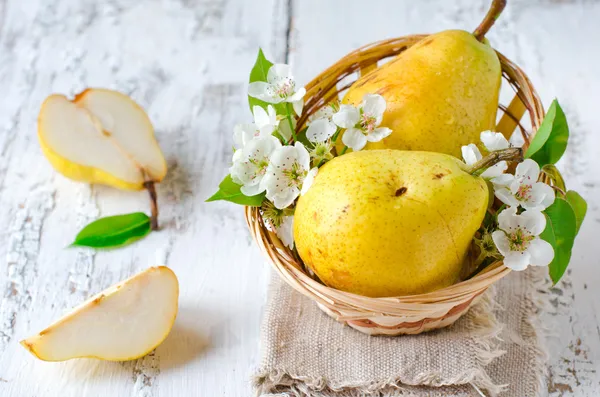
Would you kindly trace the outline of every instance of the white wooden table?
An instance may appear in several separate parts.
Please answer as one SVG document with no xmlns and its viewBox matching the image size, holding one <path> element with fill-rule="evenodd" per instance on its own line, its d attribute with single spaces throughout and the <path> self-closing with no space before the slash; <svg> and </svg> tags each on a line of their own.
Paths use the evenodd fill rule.
<svg viewBox="0 0 600 397">
<path fill-rule="evenodd" d="M 0 397 L 59 396 L 251 396 L 250 374 L 259 361 L 259 329 L 269 270 L 246 232 L 241 208 L 224 202 L 204 203 L 225 173 L 230 157 L 232 125 L 249 119 L 245 84 L 259 45 L 272 60 L 292 63 L 300 81 L 305 81 L 357 46 L 388 37 L 454 28 L 474 29 L 486 10 L 488 0 L 455 1 L 341 0 L 183 0 L 147 1 L 125 0 L 0 0 L 0 305 Z M 549 394 L 553 396 L 598 396 L 600 392 L 600 240 L 600 132 L 600 71 L 600 3 L 591 1 L 509 0 L 509 6 L 489 36 L 493 44 L 527 71 L 547 105 L 556 96 L 566 110 L 573 134 L 561 167 L 571 187 L 581 192 L 591 206 L 573 255 L 570 279 L 548 292 L 553 309 L 545 315 L 557 334 L 549 342 L 551 356 Z M 148 110 L 170 167 L 167 179 L 158 188 L 163 230 L 125 249 L 100 252 L 65 248 L 82 226 L 96 217 L 147 209 L 146 192 L 127 192 L 72 182 L 57 174 L 41 154 L 36 137 L 36 117 L 42 100 L 52 92 L 74 94 L 88 86 L 109 87 L 128 93 Z M 180 312 L 171 335 L 156 351 L 139 360 L 122 364 L 80 359 L 62 363 L 39 362 L 17 344 L 20 339 L 40 329 L 86 297 L 146 267 L 165 263 L 174 269 L 181 283 Z"/>
</svg>

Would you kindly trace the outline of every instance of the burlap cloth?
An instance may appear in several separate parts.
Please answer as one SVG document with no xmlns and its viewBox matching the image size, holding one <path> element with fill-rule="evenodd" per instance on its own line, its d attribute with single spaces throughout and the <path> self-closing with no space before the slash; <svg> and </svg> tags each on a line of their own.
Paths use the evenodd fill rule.
<svg viewBox="0 0 600 397">
<path fill-rule="evenodd" d="M 513 272 L 502 280 L 475 306 L 453 326 L 421 335 L 393 337 L 368 336 L 336 322 L 323 313 L 312 301 L 296 292 L 274 276 L 270 288 L 261 335 L 262 363 L 254 377 L 254 386 L 258 396 L 316 396 L 320 397 L 397 396 L 482 396 L 530 397 L 542 395 L 545 383 L 546 359 L 542 346 L 541 327 L 537 325 L 538 291 L 544 281 L 542 269 L 530 269 L 525 272 Z"/>
</svg>

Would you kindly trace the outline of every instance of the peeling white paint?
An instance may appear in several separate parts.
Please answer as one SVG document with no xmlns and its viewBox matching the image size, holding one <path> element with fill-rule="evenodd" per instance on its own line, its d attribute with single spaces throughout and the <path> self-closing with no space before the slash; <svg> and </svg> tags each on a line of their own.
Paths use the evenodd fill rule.
<svg viewBox="0 0 600 397">
<path fill-rule="evenodd" d="M 234 123 L 251 121 L 245 91 L 249 71 L 260 45 L 274 61 L 283 62 L 288 56 L 300 81 L 305 83 L 344 54 L 367 42 L 405 34 L 432 32 L 448 28 L 475 28 L 489 0 L 415 1 L 229 0 L 200 1 L 62 0 L 57 2 L 0 0 L 0 49 L 11 56 L 0 57 L 0 210 L 0 252 L 4 255 L 0 265 L 0 395 L 61 397 L 100 396 L 251 396 L 249 377 L 259 358 L 259 327 L 269 271 L 245 229 L 241 208 L 227 203 L 205 203 L 227 171 L 231 156 L 231 134 Z M 580 191 L 591 205 L 574 252 L 570 281 L 549 292 L 557 310 L 546 315 L 557 323 L 556 336 L 549 344 L 552 353 L 550 396 L 593 397 L 600 388 L 600 341 L 600 316 L 597 238 L 600 228 L 599 134 L 593 133 L 600 124 L 597 100 L 600 84 L 597 67 L 600 61 L 596 38 L 600 35 L 600 3 L 587 1 L 512 0 L 489 36 L 491 43 L 526 69 L 547 105 L 555 95 L 564 104 L 573 128 L 572 144 L 563 164 L 570 187 Z M 148 111 L 170 168 L 166 180 L 158 186 L 161 230 L 128 248 L 112 251 L 64 250 L 79 229 L 99 216 L 149 208 L 146 194 L 77 185 L 55 175 L 40 151 L 35 137 L 37 112 L 43 99 L 53 91 L 72 95 L 87 86 L 115 87 L 133 96 Z M 63 363 L 37 362 L 16 341 L 22 334 L 33 332 L 88 296 L 144 267 L 164 263 L 173 269 L 180 280 L 180 312 L 171 335 L 153 354 L 126 364 L 79 360 Z"/>
<path fill-rule="evenodd" d="M 7 241 L 8 247 L 6 257 L 6 282 L 2 284 L 3 296 L 0 305 L 0 354 L 4 350 L 13 337 L 16 322 L 19 316 L 25 312 L 35 298 L 36 291 L 30 290 L 37 276 L 38 254 L 43 224 L 46 217 L 54 205 L 54 191 L 39 191 L 29 197 L 26 203 L 15 211 L 12 221 L 8 228 L 9 235 Z"/>
</svg>

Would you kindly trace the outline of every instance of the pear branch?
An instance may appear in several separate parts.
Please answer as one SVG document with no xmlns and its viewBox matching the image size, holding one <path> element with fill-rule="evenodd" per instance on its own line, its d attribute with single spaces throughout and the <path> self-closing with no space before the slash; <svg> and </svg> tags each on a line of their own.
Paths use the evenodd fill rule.
<svg viewBox="0 0 600 397">
<path fill-rule="evenodd" d="M 148 181 L 143 184 L 148 191 L 150 197 L 151 205 L 151 229 L 155 231 L 158 230 L 158 215 L 157 196 L 155 188 L 155 185 L 153 181 Z"/>
<path fill-rule="evenodd" d="M 465 169 L 466 172 L 470 174 L 475 174 L 477 171 L 486 169 L 496 164 L 501 161 L 514 161 L 519 162 L 523 161 L 523 152 L 522 148 L 510 148 L 506 149 L 492 152 L 488 155 Z"/>
<path fill-rule="evenodd" d="M 507 0 L 492 0 L 492 3 L 488 12 L 481 23 L 479 25 L 474 31 L 473 34 L 478 41 L 483 42 L 484 36 L 494 24 L 507 4 Z"/>
</svg>

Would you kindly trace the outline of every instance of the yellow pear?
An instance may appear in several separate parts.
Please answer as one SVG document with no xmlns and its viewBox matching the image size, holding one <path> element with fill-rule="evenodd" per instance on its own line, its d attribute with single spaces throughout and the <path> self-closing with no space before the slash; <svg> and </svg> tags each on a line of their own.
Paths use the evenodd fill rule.
<svg viewBox="0 0 600 397">
<path fill-rule="evenodd" d="M 352 152 L 335 158 L 320 169 L 312 186 L 298 201 L 294 219 L 294 237 L 299 255 L 327 286 L 370 297 L 398 296 L 424 293 L 448 286 L 457 281 L 471 241 L 482 222 L 488 206 L 488 190 L 485 180 L 467 173 L 465 164 L 453 156 L 431 152 L 384 150 Z"/>
<path fill-rule="evenodd" d="M 160 182 L 165 176 L 167 169 L 163 155 L 155 139 L 153 126 L 144 110 L 129 97 L 116 91 L 104 89 L 87 89 L 70 100 L 62 95 L 51 95 L 43 102 L 38 119 L 38 138 L 43 151 L 50 162 L 58 172 L 72 179 L 84 182 L 106 184 L 117 188 L 131 190 L 142 190 L 146 182 Z"/>
<path fill-rule="evenodd" d="M 112 361 L 132 360 L 144 356 L 158 346 L 169 334 L 178 311 L 178 296 L 179 292 L 178 281 L 174 273 L 168 267 L 152 267 L 136 275 L 113 286 L 91 298 L 39 333 L 22 341 L 22 345 L 38 358 L 45 361 L 62 361 L 74 358 L 88 357 Z"/>
<path fill-rule="evenodd" d="M 478 141 L 480 132 L 494 129 L 496 118 L 501 80 L 501 65 L 493 48 L 482 37 L 493 22 L 488 15 L 476 33 L 459 30 L 449 30 L 428 36 L 387 63 L 358 79 L 349 89 L 342 102 L 356 106 L 360 105 L 365 94 L 380 94 L 388 104 L 380 126 L 389 128 L 393 131 L 391 135 L 379 142 L 368 142 L 366 149 L 392 149 L 430 151 L 445 153 L 460 157 L 461 146 Z M 496 18 L 503 7 L 494 10 Z M 338 152 L 344 147 L 338 139 Z"/>
</svg>

